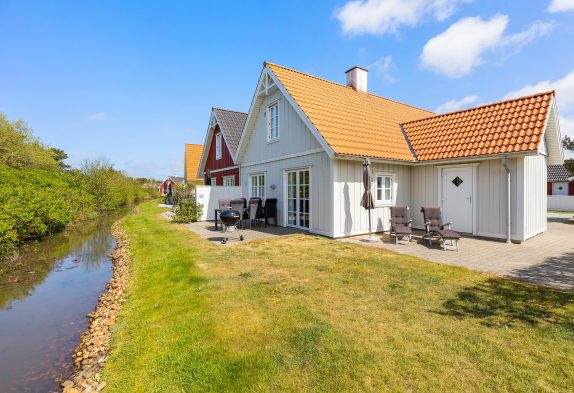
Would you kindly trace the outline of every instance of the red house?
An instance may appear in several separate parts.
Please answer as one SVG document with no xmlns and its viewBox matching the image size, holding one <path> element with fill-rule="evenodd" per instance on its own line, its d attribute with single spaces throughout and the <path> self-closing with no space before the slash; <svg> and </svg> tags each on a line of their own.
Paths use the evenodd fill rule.
<svg viewBox="0 0 574 393">
<path fill-rule="evenodd" d="M 235 154 L 240 140 L 247 117 L 247 113 L 240 112 L 217 108 L 212 108 L 212 111 L 198 172 L 198 176 L 204 177 L 206 185 L 217 186 L 240 186 L 240 173 L 239 168 L 232 159 Z"/>
</svg>

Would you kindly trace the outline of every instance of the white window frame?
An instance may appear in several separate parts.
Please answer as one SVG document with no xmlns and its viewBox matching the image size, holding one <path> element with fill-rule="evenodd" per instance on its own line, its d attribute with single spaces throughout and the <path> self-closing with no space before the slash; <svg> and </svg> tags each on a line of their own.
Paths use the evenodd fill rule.
<svg viewBox="0 0 574 393">
<path fill-rule="evenodd" d="M 229 176 L 224 176 L 223 179 L 223 186 L 235 186 L 235 176 L 233 175 Z"/>
<path fill-rule="evenodd" d="M 221 132 L 220 132 L 216 134 L 216 160 L 220 160 L 222 157 L 222 136 Z"/>
<path fill-rule="evenodd" d="M 376 173 L 374 179 L 374 188 L 373 186 L 375 203 L 377 205 L 394 205 L 396 201 L 395 200 L 396 190 L 395 175 L 387 173 Z M 390 190 L 386 185 L 385 179 L 390 179 Z M 382 177 L 382 187 L 378 187 L 378 179 Z M 390 200 L 385 197 L 386 193 L 384 191 L 389 190 L 390 196 Z M 381 198 L 379 198 L 379 189 L 381 192 Z"/>
<path fill-rule="evenodd" d="M 276 101 L 271 104 L 267 106 L 266 114 L 267 118 L 267 142 L 269 143 L 278 141 L 280 136 L 279 101 Z M 275 108 L 275 116 L 273 116 L 273 108 Z"/>
<path fill-rule="evenodd" d="M 253 173 L 249 175 L 249 192 L 250 198 L 257 197 L 262 198 L 260 199 L 265 199 L 265 193 L 266 173 Z M 261 184 L 261 179 L 263 179 L 263 184 Z"/>
</svg>

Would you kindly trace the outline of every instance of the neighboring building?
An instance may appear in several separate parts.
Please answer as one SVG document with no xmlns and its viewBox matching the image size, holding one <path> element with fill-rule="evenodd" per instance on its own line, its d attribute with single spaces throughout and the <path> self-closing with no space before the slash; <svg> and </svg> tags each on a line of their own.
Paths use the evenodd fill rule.
<svg viewBox="0 0 574 393">
<path fill-rule="evenodd" d="M 570 173 L 567 168 L 563 165 L 548 165 L 547 172 L 547 195 L 567 195 L 574 196 L 574 174 Z"/>
<path fill-rule="evenodd" d="M 184 182 L 186 180 L 182 177 L 172 176 L 168 176 L 158 187 L 159 192 L 165 195 L 170 194 L 175 184 L 179 184 Z"/>
<path fill-rule="evenodd" d="M 198 171 L 202 153 L 203 149 L 203 145 L 199 144 L 185 144 L 185 150 L 184 177 L 187 182 L 198 184 L 203 184 L 204 180 L 203 176 L 198 176 Z"/>
<path fill-rule="evenodd" d="M 212 108 L 208 129 L 199 166 L 198 175 L 204 178 L 206 185 L 219 186 L 236 186 L 240 184 L 240 171 L 233 158 L 236 153 L 237 147 L 242 134 L 245 123 L 247 117 L 246 113 L 216 108 Z"/>
<path fill-rule="evenodd" d="M 278 198 L 279 224 L 304 229 L 334 238 L 368 233 L 368 214 L 361 206 L 363 157 L 370 157 L 375 180 L 373 185 L 376 207 L 373 212 L 373 229 L 380 231 L 389 229 L 390 205 L 409 205 L 414 227 L 423 228 L 421 206 L 442 206 L 444 221 L 452 221 L 454 230 L 479 236 L 506 238 L 509 230 L 512 240 L 523 241 L 546 230 L 546 166 L 563 163 L 554 91 L 548 92 L 441 115 L 378 96 L 367 92 L 367 71 L 358 67 L 347 70 L 347 86 L 265 62 L 233 162 L 241 167 L 241 186 L 246 197 Z"/>
</svg>

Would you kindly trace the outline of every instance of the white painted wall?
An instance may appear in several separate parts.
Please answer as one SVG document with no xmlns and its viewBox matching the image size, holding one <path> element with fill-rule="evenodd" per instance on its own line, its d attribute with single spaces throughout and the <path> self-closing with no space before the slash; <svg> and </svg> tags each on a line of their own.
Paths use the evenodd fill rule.
<svg viewBox="0 0 574 393">
<path fill-rule="evenodd" d="M 333 192 L 334 202 L 334 237 L 342 237 L 368 233 L 368 212 L 360 206 L 363 191 L 362 176 L 362 160 L 335 159 L 334 164 L 334 188 Z M 395 205 L 409 205 L 411 195 L 410 188 L 411 166 L 396 164 L 387 164 L 372 162 L 372 169 L 374 177 L 377 173 L 384 174 L 390 174 L 394 176 Z M 390 205 L 378 205 L 371 213 L 372 227 L 373 231 L 380 231 L 387 230 L 390 226 Z M 411 207 L 411 216 L 417 214 Z"/>
<path fill-rule="evenodd" d="M 546 157 L 541 155 L 535 156 L 527 156 L 523 158 L 524 166 L 524 240 L 546 231 L 547 227 L 547 170 Z"/>
<path fill-rule="evenodd" d="M 547 197 L 547 209 L 549 210 L 566 211 L 570 212 L 574 211 L 574 196 L 561 196 L 552 195 Z"/>
<path fill-rule="evenodd" d="M 242 193 L 246 198 L 250 198 L 250 187 L 249 178 L 251 174 L 265 173 L 265 198 L 278 198 L 278 225 L 286 227 L 285 202 L 286 193 L 285 172 L 290 169 L 309 168 L 310 174 L 310 232 L 332 237 L 332 200 L 330 192 L 331 186 L 330 161 L 327 153 L 316 153 L 307 155 L 255 164 L 247 164 L 241 167 Z"/>
<path fill-rule="evenodd" d="M 214 220 L 214 211 L 219 207 L 218 200 L 221 198 L 226 198 L 233 199 L 242 197 L 242 188 L 239 186 L 219 186 L 215 187 L 203 185 L 198 185 L 196 188 L 196 202 L 203 205 L 202 213 L 200 221 L 205 221 Z"/>
<path fill-rule="evenodd" d="M 311 132 L 304 123 L 299 115 L 279 90 L 275 89 L 275 92 L 265 97 L 255 119 L 253 131 L 247 138 L 247 147 L 241 162 L 242 165 L 264 160 L 269 160 L 295 153 L 298 154 L 307 151 L 320 149 L 322 147 Z M 267 143 L 267 121 L 265 114 L 267 106 L 274 102 L 278 102 L 279 110 L 279 140 Z"/>
</svg>

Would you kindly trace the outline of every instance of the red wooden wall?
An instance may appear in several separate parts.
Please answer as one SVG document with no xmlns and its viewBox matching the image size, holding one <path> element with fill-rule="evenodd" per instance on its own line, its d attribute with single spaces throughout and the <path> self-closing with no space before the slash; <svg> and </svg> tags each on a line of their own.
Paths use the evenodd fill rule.
<svg viewBox="0 0 574 393">
<path fill-rule="evenodd" d="M 234 168 L 236 169 L 232 169 L 218 172 L 212 174 L 212 185 L 214 184 L 213 181 L 213 177 L 216 177 L 216 185 L 219 186 L 223 186 L 223 177 L 227 176 L 231 176 L 234 175 L 235 177 L 235 186 L 239 186 L 239 168 Z"/>
<path fill-rule="evenodd" d="M 209 151 L 206 162 L 205 170 L 213 170 L 227 168 L 235 165 L 232 157 L 227 146 L 224 138 L 222 136 L 222 155 L 221 159 L 217 160 L 216 157 L 216 136 L 219 131 L 219 127 L 217 124 L 209 149 Z"/>
</svg>

